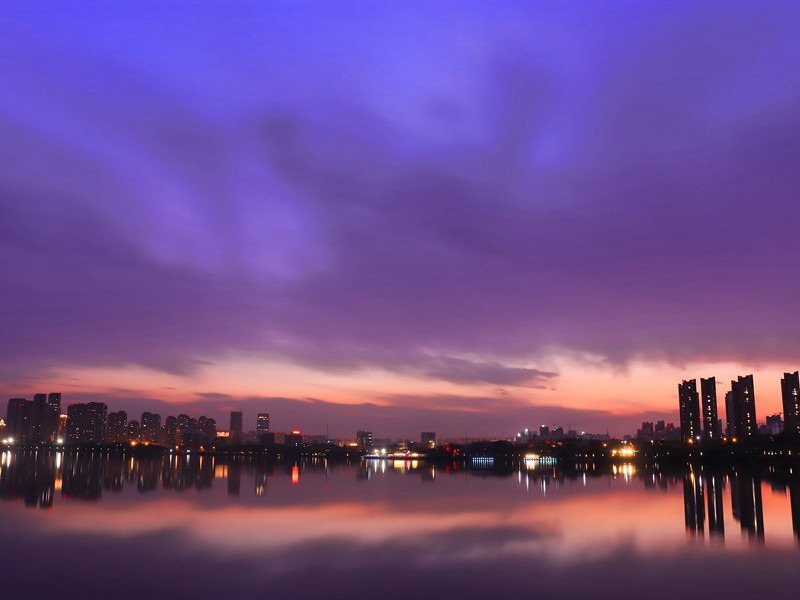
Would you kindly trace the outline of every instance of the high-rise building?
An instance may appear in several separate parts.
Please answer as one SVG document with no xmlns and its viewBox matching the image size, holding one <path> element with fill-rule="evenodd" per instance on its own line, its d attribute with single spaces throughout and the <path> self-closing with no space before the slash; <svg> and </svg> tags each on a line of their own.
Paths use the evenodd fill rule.
<svg viewBox="0 0 800 600">
<path fill-rule="evenodd" d="M 45 422 L 47 418 L 47 395 L 43 393 L 35 393 L 33 401 L 32 415 L 29 427 L 29 441 L 35 443 L 40 443 L 45 441 L 46 434 L 45 431 Z"/>
<path fill-rule="evenodd" d="M 231 444 L 238 444 L 242 442 L 243 420 L 243 416 L 241 411 L 232 411 L 230 417 L 230 423 L 229 440 Z"/>
<path fill-rule="evenodd" d="M 800 373 L 796 371 L 793 373 L 785 373 L 781 381 L 783 412 L 783 426 L 785 431 L 793 435 L 800 435 Z"/>
<path fill-rule="evenodd" d="M 202 444 L 209 444 L 213 443 L 217 434 L 216 421 L 213 417 L 200 416 L 198 420 L 198 428 L 202 436 Z"/>
<path fill-rule="evenodd" d="M 359 430 L 357 432 L 356 439 L 358 447 L 364 449 L 368 449 L 372 448 L 373 444 L 373 435 L 371 431 Z"/>
<path fill-rule="evenodd" d="M 777 435 L 784 431 L 784 424 L 780 414 L 775 414 L 773 415 L 768 415 L 766 418 L 765 432 L 769 435 Z"/>
<path fill-rule="evenodd" d="M 177 446 L 181 443 L 179 426 L 177 417 L 172 416 L 168 416 L 165 421 L 165 430 L 166 444 L 170 446 Z"/>
<path fill-rule="evenodd" d="M 107 418 L 107 433 L 106 438 L 109 443 L 124 443 L 128 442 L 127 421 L 127 415 L 125 411 L 120 411 L 116 412 L 109 412 Z"/>
<path fill-rule="evenodd" d="M 57 433 L 57 438 L 63 440 L 66 436 L 68 415 L 63 413 L 59 415 Z"/>
<path fill-rule="evenodd" d="M 60 427 L 61 405 L 62 396 L 60 392 L 53 392 L 48 394 L 47 401 L 47 416 L 45 424 L 45 441 L 52 442 L 57 440 Z"/>
<path fill-rule="evenodd" d="M 687 442 L 693 442 L 700 439 L 700 410 L 699 397 L 696 385 L 696 380 L 684 380 L 679 386 L 680 424 L 682 441 Z"/>
<path fill-rule="evenodd" d="M 92 402 L 90 403 L 82 403 L 69 405 L 67 415 L 67 441 L 74 443 L 102 443 L 106 438 L 107 416 L 107 405 L 103 403 Z"/>
<path fill-rule="evenodd" d="M 706 440 L 718 440 L 721 436 L 721 432 L 719 428 L 716 387 L 715 377 L 701 378 L 701 393 L 703 420 L 703 435 Z"/>
<path fill-rule="evenodd" d="M 726 421 L 726 434 L 728 438 L 736 438 L 736 426 L 735 407 L 733 401 L 733 393 L 729 390 L 725 395 Z"/>
<path fill-rule="evenodd" d="M 10 398 L 8 402 L 6 418 L 6 433 L 7 437 L 12 439 L 16 442 L 23 443 L 27 441 L 30 428 L 30 423 L 32 415 L 32 402 L 24 398 Z"/>
<path fill-rule="evenodd" d="M 286 442 L 289 446 L 298 447 L 302 445 L 303 441 L 303 436 L 301 430 L 297 429 L 293 429 L 287 437 Z"/>
<path fill-rule="evenodd" d="M 265 434 L 270 432 L 270 418 L 269 413 L 259 413 L 257 417 L 257 435 Z"/>
<path fill-rule="evenodd" d="M 730 408 L 733 414 L 728 416 L 729 426 L 733 425 L 730 436 L 740 439 L 748 439 L 754 437 L 757 433 L 758 427 L 756 417 L 755 397 L 753 375 L 738 376 L 736 381 L 731 381 L 731 389 Z M 726 405 L 728 400 L 726 395 Z"/>
<path fill-rule="evenodd" d="M 141 425 L 139 421 L 135 420 L 131 420 L 128 424 L 127 431 L 127 437 L 129 442 L 134 443 L 138 443 L 141 438 Z"/>
<path fill-rule="evenodd" d="M 150 412 L 142 412 L 141 421 L 140 441 L 150 443 L 154 443 L 158 441 L 158 439 L 161 427 L 161 416 Z"/>
<path fill-rule="evenodd" d="M 436 436 L 435 432 L 421 432 L 421 443 L 422 445 L 432 449 L 436 446 Z"/>
</svg>

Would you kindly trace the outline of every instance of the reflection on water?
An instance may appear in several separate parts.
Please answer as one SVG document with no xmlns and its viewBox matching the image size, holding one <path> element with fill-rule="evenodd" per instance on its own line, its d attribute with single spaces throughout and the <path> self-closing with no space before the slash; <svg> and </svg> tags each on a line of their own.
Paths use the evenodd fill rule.
<svg viewBox="0 0 800 600">
<path fill-rule="evenodd" d="M 377 460 L 332 464 L 323 459 L 280 463 L 253 456 L 215 456 L 178 453 L 148 456 L 67 450 L 3 452 L 0 456 L 0 500 L 0 542 L 16 548 L 5 564 L 6 588 L 23 597 L 46 593 L 40 578 L 25 571 L 42 548 L 58 548 L 64 578 L 75 578 L 75 561 L 96 561 L 109 575 L 125 580 L 129 563 L 154 561 L 150 578 L 127 597 L 167 597 L 173 576 L 160 568 L 186 569 L 183 593 L 209 598 L 230 586 L 219 580 L 227 568 L 240 584 L 240 593 L 253 593 L 267 582 L 286 597 L 354 597 L 346 582 L 378 567 L 403 571 L 368 580 L 388 598 L 419 592 L 413 578 L 425 580 L 440 593 L 472 598 L 494 595 L 473 579 L 476 560 L 490 582 L 503 575 L 504 592 L 523 591 L 530 582 L 516 581 L 507 568 L 534 572 L 530 559 L 552 571 L 581 565 L 587 580 L 622 593 L 631 591 L 622 578 L 609 580 L 613 562 L 591 575 L 601 556 L 636 563 L 653 580 L 656 565 L 671 563 L 674 569 L 699 568 L 713 575 L 718 568 L 722 587 L 730 585 L 729 598 L 745 593 L 733 584 L 738 576 L 754 575 L 756 552 L 776 552 L 760 569 L 778 568 L 781 560 L 800 561 L 800 478 L 792 468 L 656 470 L 622 463 L 604 466 L 588 463 L 568 467 L 528 458 L 519 465 L 502 467 L 487 462 L 434 464 L 423 461 Z M 82 580 L 80 593 L 61 597 L 105 598 L 100 580 Z M 451 573 L 449 586 L 429 579 L 433 568 Z M 750 556 L 733 577 L 729 573 L 734 556 Z M 307 574 L 327 569 L 328 584 Z M 80 543 L 80 560 L 68 550 Z M 692 567 L 675 563 L 692 555 Z M 729 562 L 715 568 L 716 557 Z M 287 581 L 290 571 L 301 580 Z"/>
</svg>

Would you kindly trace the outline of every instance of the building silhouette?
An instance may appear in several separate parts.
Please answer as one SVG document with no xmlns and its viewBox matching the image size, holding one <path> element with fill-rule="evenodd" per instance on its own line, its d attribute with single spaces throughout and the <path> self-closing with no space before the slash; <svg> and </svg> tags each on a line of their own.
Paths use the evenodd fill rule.
<svg viewBox="0 0 800 600">
<path fill-rule="evenodd" d="M 200 416 L 198 420 L 198 429 L 201 435 L 203 444 L 210 444 L 215 440 L 217 433 L 216 421 L 213 417 Z"/>
<path fill-rule="evenodd" d="M 129 442 L 134 443 L 138 443 L 140 439 L 141 435 L 141 425 L 139 421 L 133 419 L 129 421 L 127 429 L 127 437 Z"/>
<path fill-rule="evenodd" d="M 178 419 L 174 416 L 167 416 L 165 423 L 165 430 L 166 444 L 172 446 L 177 446 L 181 443 Z"/>
<path fill-rule="evenodd" d="M 27 442 L 33 410 L 33 403 L 25 398 L 10 398 L 7 405 L 6 422 L 6 428 L 7 436 L 20 443 Z"/>
<path fill-rule="evenodd" d="M 128 442 L 127 427 L 127 414 L 125 411 L 109 412 L 107 418 L 107 433 L 106 438 L 108 442 L 115 443 L 124 443 Z"/>
<path fill-rule="evenodd" d="M 793 373 L 785 373 L 781 381 L 782 400 L 783 410 L 783 425 L 784 431 L 794 435 L 800 434 L 800 373 L 796 371 Z"/>
<path fill-rule="evenodd" d="M 45 442 L 53 442 L 58 440 L 60 426 L 61 406 L 62 394 L 59 392 L 52 392 L 48 394 L 45 427 Z"/>
<path fill-rule="evenodd" d="M 715 376 L 708 378 L 701 378 L 701 393 L 703 420 L 703 437 L 708 440 L 718 440 L 721 436 L 719 425 Z"/>
<path fill-rule="evenodd" d="M 234 445 L 241 443 L 242 439 L 243 425 L 243 416 L 241 411 L 232 411 L 230 417 L 230 421 L 229 442 Z"/>
<path fill-rule="evenodd" d="M 421 444 L 426 447 L 432 449 L 436 446 L 436 432 L 421 432 Z"/>
<path fill-rule="evenodd" d="M 700 439 L 700 410 L 699 397 L 696 385 L 696 380 L 684 380 L 678 387 L 679 395 L 681 438 L 683 442 L 696 441 Z"/>
<path fill-rule="evenodd" d="M 766 424 L 763 428 L 764 432 L 769 435 L 777 435 L 781 433 L 784 429 L 784 424 L 779 413 L 774 415 L 768 415 L 766 418 Z"/>
<path fill-rule="evenodd" d="M 93 402 L 89 403 L 70 404 L 67 413 L 66 439 L 67 443 L 102 443 L 106 438 L 107 416 L 107 407 L 106 403 Z"/>
<path fill-rule="evenodd" d="M 140 426 L 141 424 L 140 441 L 150 443 L 156 443 L 159 439 L 161 427 L 161 415 L 149 412 L 143 412 L 141 417 Z"/>
<path fill-rule="evenodd" d="M 738 439 L 749 439 L 755 436 L 758 430 L 756 415 L 753 375 L 738 376 L 737 380 L 731 382 L 731 389 L 730 396 L 726 395 L 726 415 L 728 426 L 728 435 Z"/>
<path fill-rule="evenodd" d="M 373 434 L 371 431 L 359 430 L 356 435 L 356 441 L 359 448 L 364 449 L 368 449 L 372 448 L 373 444 Z"/>
</svg>

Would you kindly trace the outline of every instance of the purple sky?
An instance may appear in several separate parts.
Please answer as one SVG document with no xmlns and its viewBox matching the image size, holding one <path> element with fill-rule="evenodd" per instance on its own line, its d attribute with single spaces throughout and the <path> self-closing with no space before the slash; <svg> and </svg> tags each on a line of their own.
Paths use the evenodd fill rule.
<svg viewBox="0 0 800 600">
<path fill-rule="evenodd" d="M 211 410 L 264 405 L 296 415 L 281 425 L 318 428 L 322 409 L 341 433 L 377 422 L 376 433 L 413 433 L 427 419 L 445 433 L 476 433 L 489 421 L 493 434 L 538 422 L 572 419 L 578 427 L 614 428 L 610 415 L 624 415 L 625 428 L 648 414 L 673 413 L 676 380 L 715 373 L 695 371 L 696 366 L 779 376 L 780 369 L 800 366 L 797 260 L 800 246 L 800 6 L 795 2 L 526 2 L 497 4 L 488 2 L 162 2 L 8 2 L 0 30 L 0 284 L 0 390 L 8 396 L 62 388 L 70 400 L 104 394 L 132 412 L 157 402 L 218 402 Z"/>
</svg>

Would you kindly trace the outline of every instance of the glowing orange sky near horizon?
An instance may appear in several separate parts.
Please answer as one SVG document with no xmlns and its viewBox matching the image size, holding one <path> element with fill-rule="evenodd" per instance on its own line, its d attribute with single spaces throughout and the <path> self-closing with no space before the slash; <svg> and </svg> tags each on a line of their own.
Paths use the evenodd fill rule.
<svg viewBox="0 0 800 600">
<path fill-rule="evenodd" d="M 488 384 L 461 384 L 376 369 L 364 369 L 356 371 L 326 372 L 291 364 L 266 361 L 256 357 L 233 356 L 213 361 L 188 374 L 171 374 L 136 366 L 109 368 L 78 366 L 59 367 L 41 376 L 5 385 L 6 395 L 29 394 L 40 391 L 61 390 L 67 403 L 80 394 L 106 394 L 113 403 L 113 397 L 136 397 L 158 399 L 175 406 L 196 400 L 199 394 L 218 394 L 232 396 L 231 404 L 235 406 L 236 398 L 258 397 L 311 398 L 330 403 L 350 405 L 368 403 L 386 406 L 403 405 L 416 398 L 415 407 L 461 411 L 493 410 L 490 405 L 483 409 L 480 402 L 469 407 L 439 404 L 438 397 L 492 398 L 501 406 L 528 408 L 554 406 L 578 410 L 607 411 L 613 432 L 613 416 L 641 416 L 642 420 L 658 417 L 677 421 L 677 384 L 683 379 L 715 375 L 717 379 L 720 418 L 724 418 L 724 393 L 738 374 L 755 373 L 758 418 L 763 421 L 766 415 L 781 412 L 780 381 L 783 372 L 796 370 L 792 365 L 771 365 L 752 370 L 734 363 L 676 366 L 664 363 L 636 362 L 624 368 L 560 357 L 531 366 L 560 373 L 542 389 L 519 386 L 500 386 Z"/>
</svg>

